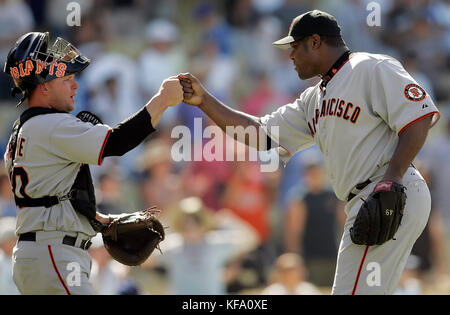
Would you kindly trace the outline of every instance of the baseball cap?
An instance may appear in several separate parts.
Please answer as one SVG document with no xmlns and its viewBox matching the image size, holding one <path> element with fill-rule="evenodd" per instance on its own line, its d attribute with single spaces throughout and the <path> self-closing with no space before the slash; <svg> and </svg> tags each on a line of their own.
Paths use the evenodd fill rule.
<svg viewBox="0 0 450 315">
<path fill-rule="evenodd" d="M 334 36 L 336 37 L 341 36 L 341 30 L 335 18 L 331 15 L 325 12 L 318 10 L 313 10 L 300 15 L 293 19 L 289 29 L 289 35 L 273 43 L 277 47 L 284 49 L 290 48 L 290 43 L 300 40 L 308 36 L 315 34 L 326 36 Z"/>
</svg>

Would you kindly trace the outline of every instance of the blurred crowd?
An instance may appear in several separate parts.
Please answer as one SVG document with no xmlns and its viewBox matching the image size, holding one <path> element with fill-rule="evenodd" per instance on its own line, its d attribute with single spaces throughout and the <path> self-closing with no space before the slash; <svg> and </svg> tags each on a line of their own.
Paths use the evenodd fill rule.
<svg viewBox="0 0 450 315">
<path fill-rule="evenodd" d="M 87 109 L 100 116 L 104 123 L 114 126 L 141 108 L 157 91 L 164 78 L 188 71 L 197 76 L 216 97 L 231 106 L 257 116 L 262 115 L 296 99 L 304 89 L 317 83 L 318 78 L 300 82 L 288 56 L 289 52 L 273 48 L 271 43 L 286 34 L 292 19 L 303 12 L 317 8 L 333 14 L 341 26 L 344 39 L 351 50 L 387 54 L 397 58 L 434 99 L 442 114 L 441 122 L 433 129 L 425 146 L 415 162 L 430 184 L 433 201 L 430 221 L 414 248 L 396 294 L 450 293 L 450 195 L 447 191 L 450 181 L 450 0 L 216 0 L 77 0 L 81 9 L 81 26 L 67 26 L 68 0 L 0 0 L 0 65 L 4 63 L 9 50 L 20 35 L 30 31 L 49 31 L 52 38 L 65 37 L 91 60 L 91 64 L 79 77 L 75 113 Z M 338 246 L 345 216 L 343 211 L 344 203 L 336 199 L 328 183 L 321 156 L 315 147 L 296 154 L 287 165 L 269 173 L 261 172 L 257 161 L 215 161 L 173 162 L 171 150 L 177 139 L 170 134 L 176 125 L 188 126 L 195 135 L 194 118 L 201 118 L 203 128 L 211 124 L 201 111 L 184 103 L 166 111 L 155 133 L 142 145 L 120 158 L 108 158 L 99 166 L 92 167 L 99 212 L 115 214 L 134 211 L 157 205 L 162 209 L 161 218 L 167 227 L 168 236 L 162 245 L 162 255 L 155 253 L 141 268 L 127 268 L 112 261 L 98 237 L 90 250 L 93 258 L 92 279 L 99 294 L 328 294 L 331 290 Z M 0 174 L 0 294 L 12 294 L 16 292 L 10 278 L 10 259 L 14 242 L 14 218 L 17 212 L 7 176 L 2 165 Z M 2 157 L 14 122 L 20 112 L 10 94 L 12 80 L 2 72 L 0 76 L 0 152 Z M 380 26 L 368 26 L 369 2 L 380 4 Z M 204 137 L 202 142 L 192 141 L 193 145 L 204 146 L 210 139 Z M 235 156 L 248 153 L 242 146 Z"/>
</svg>

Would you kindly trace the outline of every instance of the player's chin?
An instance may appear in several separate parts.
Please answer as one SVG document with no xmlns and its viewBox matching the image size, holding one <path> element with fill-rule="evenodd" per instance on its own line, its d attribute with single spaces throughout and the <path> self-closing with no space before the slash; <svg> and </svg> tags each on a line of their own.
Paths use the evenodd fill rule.
<svg viewBox="0 0 450 315">
<path fill-rule="evenodd" d="M 312 75 L 308 75 L 310 74 L 303 73 L 299 71 L 297 71 L 298 76 L 300 79 L 301 80 L 307 80 L 312 78 L 314 76 Z"/>
<path fill-rule="evenodd" d="M 73 98 L 66 104 L 66 111 L 69 112 L 73 111 L 75 108 L 75 102 Z"/>
</svg>

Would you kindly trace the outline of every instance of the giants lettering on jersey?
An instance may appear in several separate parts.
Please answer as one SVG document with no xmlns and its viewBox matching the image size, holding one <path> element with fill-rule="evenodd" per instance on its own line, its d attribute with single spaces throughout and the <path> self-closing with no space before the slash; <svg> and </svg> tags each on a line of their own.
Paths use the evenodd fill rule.
<svg viewBox="0 0 450 315">
<path fill-rule="evenodd" d="M 344 100 L 332 98 L 327 100 L 325 98 L 322 103 L 321 109 L 316 109 L 314 117 L 308 122 L 308 126 L 313 137 L 314 137 L 317 131 L 316 128 L 320 119 L 329 116 L 340 118 L 351 123 L 356 124 L 359 117 L 361 111 L 360 107 L 353 104 Z"/>
</svg>

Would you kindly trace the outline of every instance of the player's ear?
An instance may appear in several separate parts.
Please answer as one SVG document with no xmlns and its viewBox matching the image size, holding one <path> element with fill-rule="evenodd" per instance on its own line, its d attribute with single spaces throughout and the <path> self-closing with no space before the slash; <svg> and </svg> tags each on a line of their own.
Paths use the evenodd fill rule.
<svg viewBox="0 0 450 315">
<path fill-rule="evenodd" d="M 49 93 L 49 85 L 48 87 L 47 82 L 40 84 L 36 87 L 39 89 L 40 93 L 47 96 Z"/>
<path fill-rule="evenodd" d="M 320 48 L 320 47 L 322 43 L 321 37 L 317 34 L 313 34 L 311 37 L 311 44 L 313 49 L 317 49 Z"/>
</svg>

